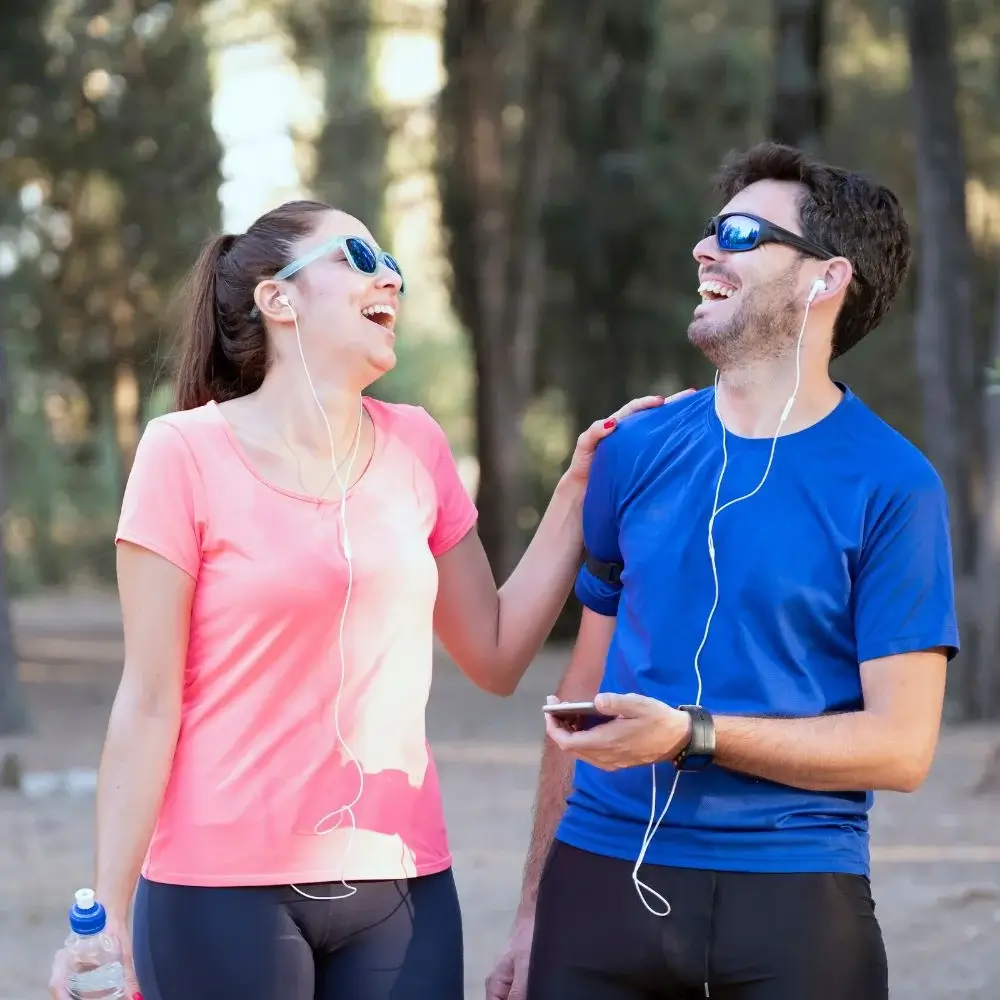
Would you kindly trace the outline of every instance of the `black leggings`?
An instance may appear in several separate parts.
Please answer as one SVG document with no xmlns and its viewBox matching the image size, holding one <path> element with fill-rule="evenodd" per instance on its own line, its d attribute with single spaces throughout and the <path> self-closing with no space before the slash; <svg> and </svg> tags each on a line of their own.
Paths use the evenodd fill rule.
<svg viewBox="0 0 1000 1000">
<path fill-rule="evenodd" d="M 633 863 L 587 853 L 556 841 L 540 881 L 526 1000 L 694 1000 L 708 996 L 714 1000 L 886 1000 L 888 993 L 886 956 L 867 878 L 836 874 L 748 874 L 644 865 L 639 877 L 671 902 L 671 913 L 666 918 L 654 916 L 643 907 L 632 880 Z M 657 901 L 649 900 L 654 909 L 663 909 Z"/>
<path fill-rule="evenodd" d="M 451 870 L 401 881 L 356 882 L 357 893 L 347 899 L 318 901 L 304 898 L 289 886 L 216 888 L 172 885 L 140 880 L 135 903 L 133 943 L 135 967 L 144 1000 L 463 1000 L 463 950 L 461 914 Z M 339 882 L 299 887 L 314 896 L 333 896 L 346 891 Z"/>
</svg>

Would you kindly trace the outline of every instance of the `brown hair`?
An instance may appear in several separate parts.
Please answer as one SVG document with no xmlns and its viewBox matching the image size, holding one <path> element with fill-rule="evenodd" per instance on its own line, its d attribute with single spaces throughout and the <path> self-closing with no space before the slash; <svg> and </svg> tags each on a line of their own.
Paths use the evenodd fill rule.
<svg viewBox="0 0 1000 1000">
<path fill-rule="evenodd" d="M 192 409 L 213 400 L 219 402 L 249 394 L 260 387 L 269 364 L 266 331 L 260 314 L 251 315 L 254 308 L 253 292 L 259 282 L 274 275 L 291 261 L 293 244 L 314 230 L 320 214 L 331 210 L 330 206 L 316 201 L 291 201 L 259 217 L 243 235 L 219 235 L 205 245 L 185 285 L 180 330 L 181 351 L 176 371 L 175 403 L 178 410 Z"/>
<path fill-rule="evenodd" d="M 831 356 L 835 358 L 845 353 L 877 326 L 889 309 L 907 274 L 911 257 L 910 232 L 901 207 L 893 192 L 863 175 L 817 161 L 801 150 L 767 141 L 726 159 L 717 181 L 719 194 L 725 202 L 747 186 L 762 180 L 795 182 L 805 187 L 798 204 L 802 233 L 835 255 L 849 259 L 856 274 L 849 287 L 835 325 Z"/>
</svg>

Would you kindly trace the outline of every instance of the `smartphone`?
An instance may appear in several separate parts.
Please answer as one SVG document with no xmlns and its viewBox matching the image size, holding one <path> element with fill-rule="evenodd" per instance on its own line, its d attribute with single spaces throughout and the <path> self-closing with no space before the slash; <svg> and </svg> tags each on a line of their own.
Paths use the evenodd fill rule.
<svg viewBox="0 0 1000 1000">
<path fill-rule="evenodd" d="M 555 718 L 563 728 L 572 731 L 585 730 L 610 721 L 615 717 L 600 712 L 592 701 L 588 702 L 560 702 L 543 705 L 543 712 Z"/>
</svg>

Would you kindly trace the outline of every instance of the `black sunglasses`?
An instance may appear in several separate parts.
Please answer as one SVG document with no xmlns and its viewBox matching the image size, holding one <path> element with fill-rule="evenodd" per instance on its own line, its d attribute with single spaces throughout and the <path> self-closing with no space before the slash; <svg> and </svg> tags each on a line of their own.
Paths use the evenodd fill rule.
<svg viewBox="0 0 1000 1000">
<path fill-rule="evenodd" d="M 790 246 L 810 256 L 824 260 L 832 259 L 836 255 L 815 243 L 769 222 L 762 218 L 746 213 L 728 213 L 711 218 L 705 229 L 703 238 L 715 235 L 719 248 L 725 252 L 733 253 L 748 252 L 766 243 L 775 243 Z"/>
</svg>

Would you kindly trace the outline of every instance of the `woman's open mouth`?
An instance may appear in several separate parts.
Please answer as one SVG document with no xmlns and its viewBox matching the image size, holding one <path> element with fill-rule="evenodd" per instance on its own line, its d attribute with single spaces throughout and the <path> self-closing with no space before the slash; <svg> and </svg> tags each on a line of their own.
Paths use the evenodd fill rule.
<svg viewBox="0 0 1000 1000">
<path fill-rule="evenodd" d="M 392 306 L 384 303 L 379 303 L 364 307 L 361 311 L 362 315 L 368 320 L 378 325 L 387 330 L 392 331 L 393 329 L 396 317 L 396 311 Z"/>
</svg>

